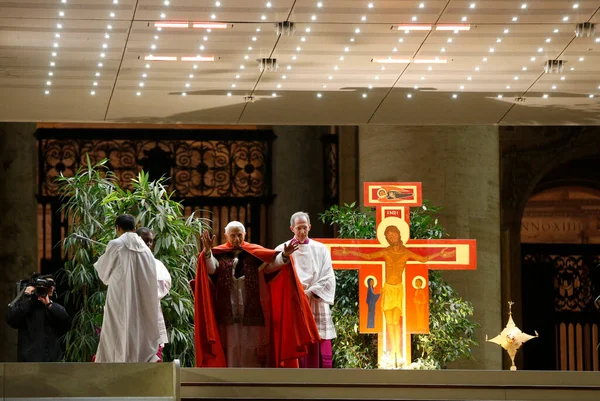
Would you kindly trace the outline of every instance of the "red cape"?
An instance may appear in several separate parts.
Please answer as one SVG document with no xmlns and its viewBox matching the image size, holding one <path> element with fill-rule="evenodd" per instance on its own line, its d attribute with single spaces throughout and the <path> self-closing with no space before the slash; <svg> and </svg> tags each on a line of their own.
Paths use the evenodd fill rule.
<svg viewBox="0 0 600 401">
<path fill-rule="evenodd" d="M 317 327 L 313 317 L 308 299 L 294 269 L 290 264 L 285 264 L 269 282 L 265 283 L 263 270 L 259 272 L 261 302 L 270 339 L 269 344 L 269 367 L 298 367 L 297 359 L 307 354 L 307 345 L 320 341 Z M 215 289 L 206 269 L 204 251 L 198 257 L 196 277 L 191 283 L 195 298 L 195 335 L 196 367 L 228 367 L 214 310 Z M 264 262 L 268 263 L 273 260 L 278 252 L 251 243 L 243 242 L 242 249 Z M 229 242 L 211 249 L 215 256 L 233 250 Z"/>
</svg>

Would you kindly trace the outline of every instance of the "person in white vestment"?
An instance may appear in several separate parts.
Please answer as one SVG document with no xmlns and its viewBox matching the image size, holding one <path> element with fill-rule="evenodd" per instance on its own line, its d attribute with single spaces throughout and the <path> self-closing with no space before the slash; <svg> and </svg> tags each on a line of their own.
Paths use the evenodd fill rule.
<svg viewBox="0 0 600 401">
<path fill-rule="evenodd" d="M 156 362 L 160 336 L 157 311 L 159 307 L 156 265 L 152 252 L 135 231 L 135 220 L 133 216 L 125 214 L 116 218 L 116 232 L 118 237 L 108 243 L 105 253 L 98 260 L 94 266 L 101 281 L 108 286 L 102 327 L 95 362 L 99 363 L 112 362 Z"/>
<path fill-rule="evenodd" d="M 293 239 L 279 245 L 276 250 L 281 251 L 285 245 L 298 244 L 298 249 L 291 256 L 293 265 L 295 269 L 310 303 L 312 312 L 321 338 L 321 342 L 310 346 L 308 355 L 300 360 L 300 368 L 332 368 L 332 351 L 331 340 L 336 337 L 336 331 L 332 320 L 330 308 L 334 301 L 336 283 L 330 253 L 326 246 L 320 242 L 309 239 L 308 235 L 311 228 L 309 215 L 304 212 L 298 212 L 293 214 L 290 220 L 290 228 L 294 235 Z"/>
<path fill-rule="evenodd" d="M 159 304 L 158 315 L 158 319 L 160 339 L 159 349 L 157 355 L 160 361 L 162 361 L 163 354 L 162 353 L 164 346 L 168 341 L 168 334 L 162 310 L 160 306 L 160 302 L 168 293 L 172 284 L 172 279 L 165 265 L 159 260 L 154 257 L 157 275 L 158 293 Z M 151 250 L 154 251 L 154 234 L 148 227 L 142 227 L 137 230 L 137 233 Z"/>
</svg>

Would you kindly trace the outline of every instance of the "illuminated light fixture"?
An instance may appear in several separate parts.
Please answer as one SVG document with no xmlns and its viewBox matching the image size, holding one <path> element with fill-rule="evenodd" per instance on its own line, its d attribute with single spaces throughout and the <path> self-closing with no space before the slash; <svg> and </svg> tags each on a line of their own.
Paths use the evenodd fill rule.
<svg viewBox="0 0 600 401">
<path fill-rule="evenodd" d="M 149 55 L 144 57 L 144 60 L 153 61 L 176 61 L 177 59 L 177 57 L 171 56 L 157 56 Z"/>
<path fill-rule="evenodd" d="M 139 92 L 136 92 L 137 97 L 138 96 L 141 96 L 141 92 L 137 91 Z"/>
<path fill-rule="evenodd" d="M 408 64 L 412 61 L 409 59 L 400 59 L 396 58 L 389 57 L 385 58 L 374 58 L 371 60 L 373 63 L 390 64 Z"/>
<path fill-rule="evenodd" d="M 198 55 L 196 56 L 185 56 L 181 57 L 181 61 L 194 61 L 207 62 L 211 62 L 215 60 L 215 57 L 213 56 L 202 56 Z"/>
<path fill-rule="evenodd" d="M 439 31 L 470 31 L 471 25 L 469 24 L 437 24 L 436 26 L 435 24 L 435 29 Z"/>
<path fill-rule="evenodd" d="M 546 99 L 550 96 L 547 94 L 543 94 L 542 98 L 543 97 L 545 99 Z"/>
<path fill-rule="evenodd" d="M 442 59 L 435 57 L 437 58 L 431 59 L 414 59 L 414 61 L 413 62 L 417 64 L 427 63 L 438 64 L 443 64 L 447 63 L 447 59 Z"/>
<path fill-rule="evenodd" d="M 158 28 L 189 28 L 189 22 L 185 21 L 186 22 L 180 21 L 182 22 L 172 21 L 166 21 L 164 22 L 155 22 L 154 26 Z"/>
<path fill-rule="evenodd" d="M 428 24 L 401 24 L 397 26 L 397 30 L 412 31 L 428 31 L 432 29 L 432 25 Z"/>
<path fill-rule="evenodd" d="M 192 28 L 203 29 L 226 29 L 228 25 L 227 23 L 217 22 L 193 22 L 192 24 Z"/>
</svg>

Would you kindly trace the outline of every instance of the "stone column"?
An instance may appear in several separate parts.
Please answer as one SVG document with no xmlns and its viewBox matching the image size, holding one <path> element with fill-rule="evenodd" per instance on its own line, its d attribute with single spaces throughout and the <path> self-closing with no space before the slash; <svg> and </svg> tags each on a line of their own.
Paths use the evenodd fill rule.
<svg viewBox="0 0 600 401">
<path fill-rule="evenodd" d="M 486 127 L 480 126 L 464 127 L 454 126 L 430 127 L 412 126 L 400 127 L 367 126 L 359 128 L 359 186 L 365 181 L 415 181 L 423 183 L 423 198 L 431 201 L 433 205 L 444 207 L 439 221 L 453 238 L 477 239 L 478 266 L 476 271 L 444 271 L 443 276 L 464 299 L 473 302 L 475 309 L 473 320 L 481 325 L 475 336 L 479 344 L 472 352 L 476 360 L 463 362 L 454 366 L 472 369 L 502 369 L 502 356 L 500 347 L 485 343 L 485 334 L 495 336 L 503 327 L 501 312 L 501 297 L 499 171 L 499 145 L 498 128 L 493 126 Z"/>
<path fill-rule="evenodd" d="M 0 220 L 0 236 L 1 240 L 0 253 L 0 312 L 1 316 L 0 345 L 0 361 L 16 361 L 17 331 L 9 327 L 4 321 L 8 303 L 16 296 L 16 282 L 26 277 L 38 269 L 37 242 L 36 156 L 35 124 L 23 123 L 0 123 L 0 209 L 2 213 Z"/>
<path fill-rule="evenodd" d="M 312 228 L 310 237 L 323 237 L 324 226 L 318 219 L 319 214 L 324 211 L 324 161 L 322 136 L 329 134 L 329 127 L 293 126 L 278 126 L 272 128 L 277 137 L 273 144 L 273 192 L 276 196 L 271 211 L 271 242 L 265 245 L 274 247 L 292 237 L 289 220 L 293 213 L 301 210 L 310 214 Z"/>
</svg>

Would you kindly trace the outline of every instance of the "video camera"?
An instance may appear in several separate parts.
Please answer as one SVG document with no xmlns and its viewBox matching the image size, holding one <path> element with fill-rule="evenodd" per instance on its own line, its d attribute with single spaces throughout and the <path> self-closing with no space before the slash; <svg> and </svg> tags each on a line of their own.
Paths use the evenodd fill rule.
<svg viewBox="0 0 600 401">
<path fill-rule="evenodd" d="M 36 273 L 30 278 L 19 281 L 18 285 L 20 292 L 25 290 L 29 286 L 35 287 L 35 291 L 31 296 L 42 297 L 46 297 L 52 287 L 55 287 L 55 283 L 52 275 L 41 275 Z"/>
</svg>

